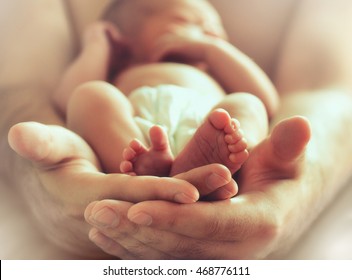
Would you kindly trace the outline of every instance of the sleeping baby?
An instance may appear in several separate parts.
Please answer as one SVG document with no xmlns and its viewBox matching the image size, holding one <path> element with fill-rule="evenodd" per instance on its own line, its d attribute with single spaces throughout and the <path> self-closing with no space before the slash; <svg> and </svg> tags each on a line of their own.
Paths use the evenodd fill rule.
<svg viewBox="0 0 352 280">
<path fill-rule="evenodd" d="M 268 120 L 276 110 L 278 103 L 277 92 L 267 76 L 251 59 L 229 43 L 220 18 L 215 9 L 205 0 L 114 0 L 107 9 L 102 21 L 94 23 L 85 30 L 82 51 L 66 71 L 54 96 L 55 103 L 66 118 L 68 127 L 83 137 L 97 153 L 104 171 L 134 175 L 172 176 L 203 165 L 219 163 L 227 167 L 233 175 L 247 159 L 250 150 L 268 135 Z M 238 192 L 235 188 L 229 191 L 229 198 Z"/>
</svg>

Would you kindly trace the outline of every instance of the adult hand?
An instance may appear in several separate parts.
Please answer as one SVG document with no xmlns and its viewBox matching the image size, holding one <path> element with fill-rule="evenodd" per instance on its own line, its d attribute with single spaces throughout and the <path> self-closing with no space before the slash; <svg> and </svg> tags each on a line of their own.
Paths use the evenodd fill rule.
<svg viewBox="0 0 352 280">
<path fill-rule="evenodd" d="M 116 199 L 132 202 L 140 202 L 145 200 L 160 199 L 183 203 L 191 203 L 197 201 L 200 195 L 205 196 L 215 191 L 219 192 L 218 188 L 226 186 L 232 189 L 235 184 L 230 173 L 224 166 L 215 164 L 205 168 L 199 168 L 172 178 L 161 178 L 149 176 L 131 176 L 120 174 L 105 174 L 101 172 L 99 162 L 94 153 L 85 141 L 76 134 L 60 126 L 48 126 L 33 122 L 19 123 L 12 127 L 9 133 L 9 142 L 12 148 L 20 155 L 33 163 L 43 184 L 48 191 L 63 203 L 68 202 L 78 212 L 92 200 L 107 198 Z M 200 185 L 198 191 L 192 184 Z"/>
<path fill-rule="evenodd" d="M 310 137 L 309 125 L 305 119 L 297 117 L 285 121 L 276 126 L 271 136 L 255 148 L 241 171 L 240 181 L 240 195 L 229 200 L 210 202 L 199 202 L 191 204 L 179 204 L 163 201 L 147 201 L 136 204 L 120 201 L 107 200 L 90 204 L 86 210 L 85 216 L 87 221 L 94 227 L 90 232 L 90 239 L 107 253 L 125 259 L 177 259 L 181 258 L 192 259 L 242 259 L 263 258 L 274 252 L 288 233 L 292 235 L 292 227 L 301 221 L 302 215 L 296 211 L 303 198 L 301 184 L 306 183 L 302 167 L 305 165 L 304 149 Z M 101 224 L 98 215 L 109 212 L 111 216 Z"/>
<path fill-rule="evenodd" d="M 120 174 L 105 174 L 101 172 L 99 163 L 93 152 L 86 142 L 76 134 L 60 126 L 48 126 L 33 122 L 19 123 L 12 127 L 8 136 L 11 147 L 20 155 L 33 163 L 33 169 L 31 173 L 41 186 L 37 188 L 31 188 L 32 197 L 39 200 L 38 210 L 47 232 L 55 233 L 52 239 L 69 250 L 73 247 L 86 246 L 86 243 L 79 243 L 83 238 L 88 242 L 87 233 L 89 228 L 83 217 L 84 210 L 91 201 L 109 198 L 132 202 L 160 199 L 182 203 L 193 203 L 202 195 L 207 195 L 213 192 L 221 195 L 221 189 L 228 187 L 232 189 L 235 183 L 226 167 L 217 165 L 197 169 L 184 174 L 180 174 L 178 178 L 167 178 L 131 176 Z M 61 242 L 56 239 L 61 235 L 63 236 Z M 61 231 L 67 231 L 66 234 L 60 234 Z M 48 210 L 42 212 L 43 207 Z M 56 226 L 60 224 L 60 231 Z"/>
</svg>

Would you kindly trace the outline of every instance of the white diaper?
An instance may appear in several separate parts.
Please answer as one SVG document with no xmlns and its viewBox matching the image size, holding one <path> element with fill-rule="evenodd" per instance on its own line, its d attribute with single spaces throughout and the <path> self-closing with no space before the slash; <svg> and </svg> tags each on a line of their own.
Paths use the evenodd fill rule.
<svg viewBox="0 0 352 280">
<path fill-rule="evenodd" d="M 129 98 L 136 114 L 135 120 L 143 132 L 145 137 L 149 142 L 149 131 L 152 126 L 159 125 L 163 127 L 167 133 L 172 151 L 175 156 L 180 152 L 193 135 L 211 109 L 215 104 L 210 100 L 206 98 L 196 91 L 181 87 L 172 85 L 162 85 L 155 87 L 142 87 L 135 90 L 130 94 Z"/>
</svg>

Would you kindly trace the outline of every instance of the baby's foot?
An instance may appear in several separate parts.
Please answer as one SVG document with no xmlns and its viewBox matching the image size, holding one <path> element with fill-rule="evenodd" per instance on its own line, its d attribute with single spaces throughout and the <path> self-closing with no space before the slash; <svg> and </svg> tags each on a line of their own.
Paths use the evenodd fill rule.
<svg viewBox="0 0 352 280">
<path fill-rule="evenodd" d="M 230 170 L 232 174 L 237 171 L 248 157 L 247 144 L 239 127 L 239 122 L 231 117 L 225 110 L 217 109 L 210 113 L 206 121 L 197 129 L 196 133 L 176 159 L 172 167 L 171 174 L 172 176 L 189 170 L 201 166 L 213 163 L 219 163 L 224 165 Z"/>
<path fill-rule="evenodd" d="M 168 138 L 165 132 L 160 126 L 155 126 L 150 129 L 150 136 L 151 146 L 148 150 L 141 142 L 136 139 L 132 140 L 127 148 L 123 152 L 123 157 L 124 161 L 121 162 L 120 167 L 121 172 L 126 174 L 133 175 L 142 175 L 165 176 L 169 176 L 170 171 L 173 160 L 173 156 L 169 145 Z"/>
</svg>

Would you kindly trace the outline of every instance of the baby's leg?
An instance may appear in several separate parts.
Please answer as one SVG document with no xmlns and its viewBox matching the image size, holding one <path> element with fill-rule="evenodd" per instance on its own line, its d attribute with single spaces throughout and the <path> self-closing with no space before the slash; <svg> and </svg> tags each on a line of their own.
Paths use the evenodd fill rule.
<svg viewBox="0 0 352 280">
<path fill-rule="evenodd" d="M 211 112 L 205 121 L 197 130 L 193 138 L 189 141 L 184 149 L 180 153 L 175 160 L 171 170 L 171 176 L 181 173 L 200 166 L 215 163 L 219 163 L 224 165 L 230 170 L 232 174 L 237 171 L 248 157 L 248 153 L 246 149 L 247 145 L 239 128 L 239 122 L 231 118 L 226 110 L 218 109 Z"/>
<path fill-rule="evenodd" d="M 139 140 L 135 139 L 131 141 L 128 147 L 123 151 L 123 155 L 124 161 L 121 163 L 120 168 L 121 171 L 127 174 L 134 175 L 149 175 L 158 176 L 162 177 L 169 176 L 172 163 L 173 163 L 173 157 L 168 140 L 168 137 L 164 130 L 159 126 L 154 126 L 149 130 L 151 146 L 150 148 L 146 148 Z"/>
<path fill-rule="evenodd" d="M 230 114 L 231 118 L 237 119 L 240 123 L 243 134 L 246 140 L 248 147 L 246 147 L 250 150 L 260 142 L 267 137 L 268 133 L 268 118 L 266 110 L 264 105 L 260 99 L 253 95 L 248 93 L 234 93 L 226 96 L 216 107 L 224 109 Z"/>
<path fill-rule="evenodd" d="M 88 142 L 97 154 L 106 172 L 120 172 L 119 165 L 123 159 L 122 154 L 123 150 L 133 138 L 138 138 L 145 144 L 144 136 L 141 131 L 133 119 L 134 113 L 133 109 L 128 99 L 115 87 L 105 82 L 99 81 L 88 82 L 78 87 L 73 93 L 69 101 L 67 113 L 67 123 L 69 128 L 76 132 Z"/>
</svg>

